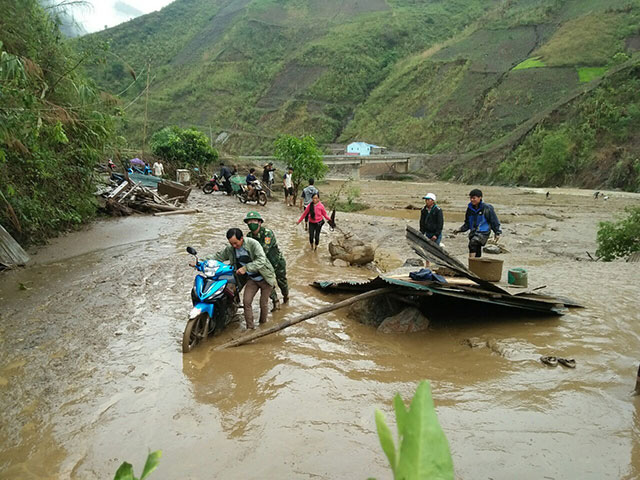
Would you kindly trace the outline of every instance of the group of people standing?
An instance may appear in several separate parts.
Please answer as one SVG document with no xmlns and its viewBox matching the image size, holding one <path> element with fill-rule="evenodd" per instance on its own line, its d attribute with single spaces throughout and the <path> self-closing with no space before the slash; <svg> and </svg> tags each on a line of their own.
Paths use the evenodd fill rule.
<svg viewBox="0 0 640 480">
<path fill-rule="evenodd" d="M 472 189 L 469 194 L 469 203 L 466 210 L 464 223 L 451 233 L 455 234 L 469 231 L 469 238 L 468 249 L 470 258 L 477 258 L 482 256 L 482 248 L 488 241 L 493 230 L 496 244 L 502 234 L 500 223 L 493 206 L 483 201 L 483 192 L 479 189 Z M 423 197 L 425 204 L 421 211 L 420 224 L 420 233 L 440 246 L 444 224 L 444 216 L 442 210 L 436 203 L 436 194 L 428 193 Z"/>
</svg>

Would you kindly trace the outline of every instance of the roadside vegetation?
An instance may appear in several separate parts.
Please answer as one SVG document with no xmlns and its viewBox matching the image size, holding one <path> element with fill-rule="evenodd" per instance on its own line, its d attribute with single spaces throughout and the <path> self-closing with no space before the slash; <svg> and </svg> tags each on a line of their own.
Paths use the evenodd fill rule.
<svg viewBox="0 0 640 480">
<path fill-rule="evenodd" d="M 115 134 L 119 111 L 115 98 L 99 91 L 91 80 L 83 74 L 82 65 L 86 58 L 71 47 L 60 32 L 56 19 L 35 0 L 8 0 L 3 2 L 0 18 L 0 222 L 21 243 L 37 243 L 60 231 L 79 225 L 95 214 L 94 185 L 94 167 L 105 158 L 113 154 L 121 140 Z"/>
<path fill-rule="evenodd" d="M 597 256 L 606 261 L 610 261 L 620 257 L 625 257 L 635 252 L 640 252 L 640 207 L 627 208 L 627 216 L 617 221 L 607 222 L 600 222 L 599 229 L 597 235 L 598 248 L 596 252 Z"/>
</svg>

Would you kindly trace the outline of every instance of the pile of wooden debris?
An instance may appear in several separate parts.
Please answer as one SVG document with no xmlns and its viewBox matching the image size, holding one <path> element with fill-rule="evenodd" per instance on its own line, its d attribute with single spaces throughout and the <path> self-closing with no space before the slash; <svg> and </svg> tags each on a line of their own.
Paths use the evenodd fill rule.
<svg viewBox="0 0 640 480">
<path fill-rule="evenodd" d="M 103 210 L 114 216 L 126 216 L 135 213 L 151 213 L 156 216 L 177 214 L 198 213 L 198 209 L 189 209 L 179 206 L 179 203 L 184 202 L 185 198 L 179 196 L 171 198 L 161 196 L 153 190 L 142 185 L 142 182 L 136 182 L 130 179 L 125 179 L 124 181 L 111 190 L 103 193 L 102 197 L 104 200 Z"/>
</svg>

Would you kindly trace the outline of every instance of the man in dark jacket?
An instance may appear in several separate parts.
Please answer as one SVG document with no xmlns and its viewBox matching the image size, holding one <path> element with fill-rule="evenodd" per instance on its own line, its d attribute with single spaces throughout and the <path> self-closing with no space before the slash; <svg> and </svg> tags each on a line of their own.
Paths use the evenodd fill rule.
<svg viewBox="0 0 640 480">
<path fill-rule="evenodd" d="M 428 193 L 423 198 L 425 201 L 425 207 L 422 207 L 420 221 L 420 230 L 422 234 L 439 245 L 441 241 L 444 222 L 443 213 L 440 207 L 436 205 L 436 195 L 432 193 Z"/>
<path fill-rule="evenodd" d="M 221 162 L 220 165 L 221 170 L 220 171 L 220 178 L 222 182 L 222 185 L 227 194 L 231 195 L 232 189 L 230 180 L 232 173 L 229 167 L 225 166 L 224 162 Z"/>
<path fill-rule="evenodd" d="M 474 189 L 469 193 L 470 201 L 466 211 L 464 224 L 459 228 L 453 231 L 454 235 L 461 232 L 469 231 L 469 257 L 481 257 L 482 253 L 482 248 L 488 241 L 491 231 L 493 231 L 495 236 L 495 242 L 497 243 L 502 233 L 500 223 L 492 205 L 482 202 L 482 191 L 478 189 Z"/>
</svg>

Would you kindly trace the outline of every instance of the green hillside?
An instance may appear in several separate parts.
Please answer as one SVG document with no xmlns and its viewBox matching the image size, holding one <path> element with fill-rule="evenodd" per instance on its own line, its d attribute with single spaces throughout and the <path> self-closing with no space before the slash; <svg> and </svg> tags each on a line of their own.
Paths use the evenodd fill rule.
<svg viewBox="0 0 640 480">
<path fill-rule="evenodd" d="M 114 94 L 127 89 L 123 95 L 129 121 L 127 134 L 134 144 L 142 145 L 145 67 L 150 64 L 149 124 L 151 132 L 166 125 L 195 126 L 214 136 L 224 130 L 232 135 L 223 148 L 236 153 L 266 153 L 278 133 L 312 134 L 322 143 L 362 139 L 406 151 L 460 154 L 459 160 L 442 172 L 450 177 L 476 177 L 480 171 L 504 182 L 533 182 L 512 166 L 522 156 L 513 150 L 547 118 L 546 130 L 560 128 L 563 109 L 579 110 L 597 92 L 592 88 L 604 78 L 609 90 L 616 90 L 632 73 L 611 76 L 612 68 L 633 63 L 640 48 L 640 0 L 235 0 L 179 0 L 160 11 L 80 40 L 84 45 L 109 40 L 112 54 L 106 63 L 95 66 L 91 72 L 99 83 Z M 538 181 L 594 183 L 578 171 L 588 167 L 604 149 L 623 148 L 630 158 L 639 153 L 632 133 L 615 137 L 595 132 L 596 138 L 580 151 L 579 166 L 556 175 L 538 177 Z M 612 108 L 626 108 L 627 128 L 640 124 L 639 118 L 620 95 L 611 93 Z M 138 73 L 138 81 L 131 87 L 127 63 Z M 473 164 L 475 154 L 484 152 L 482 169 Z M 568 155 L 578 155 L 572 140 Z M 635 189 L 632 179 L 625 188 Z"/>
</svg>

